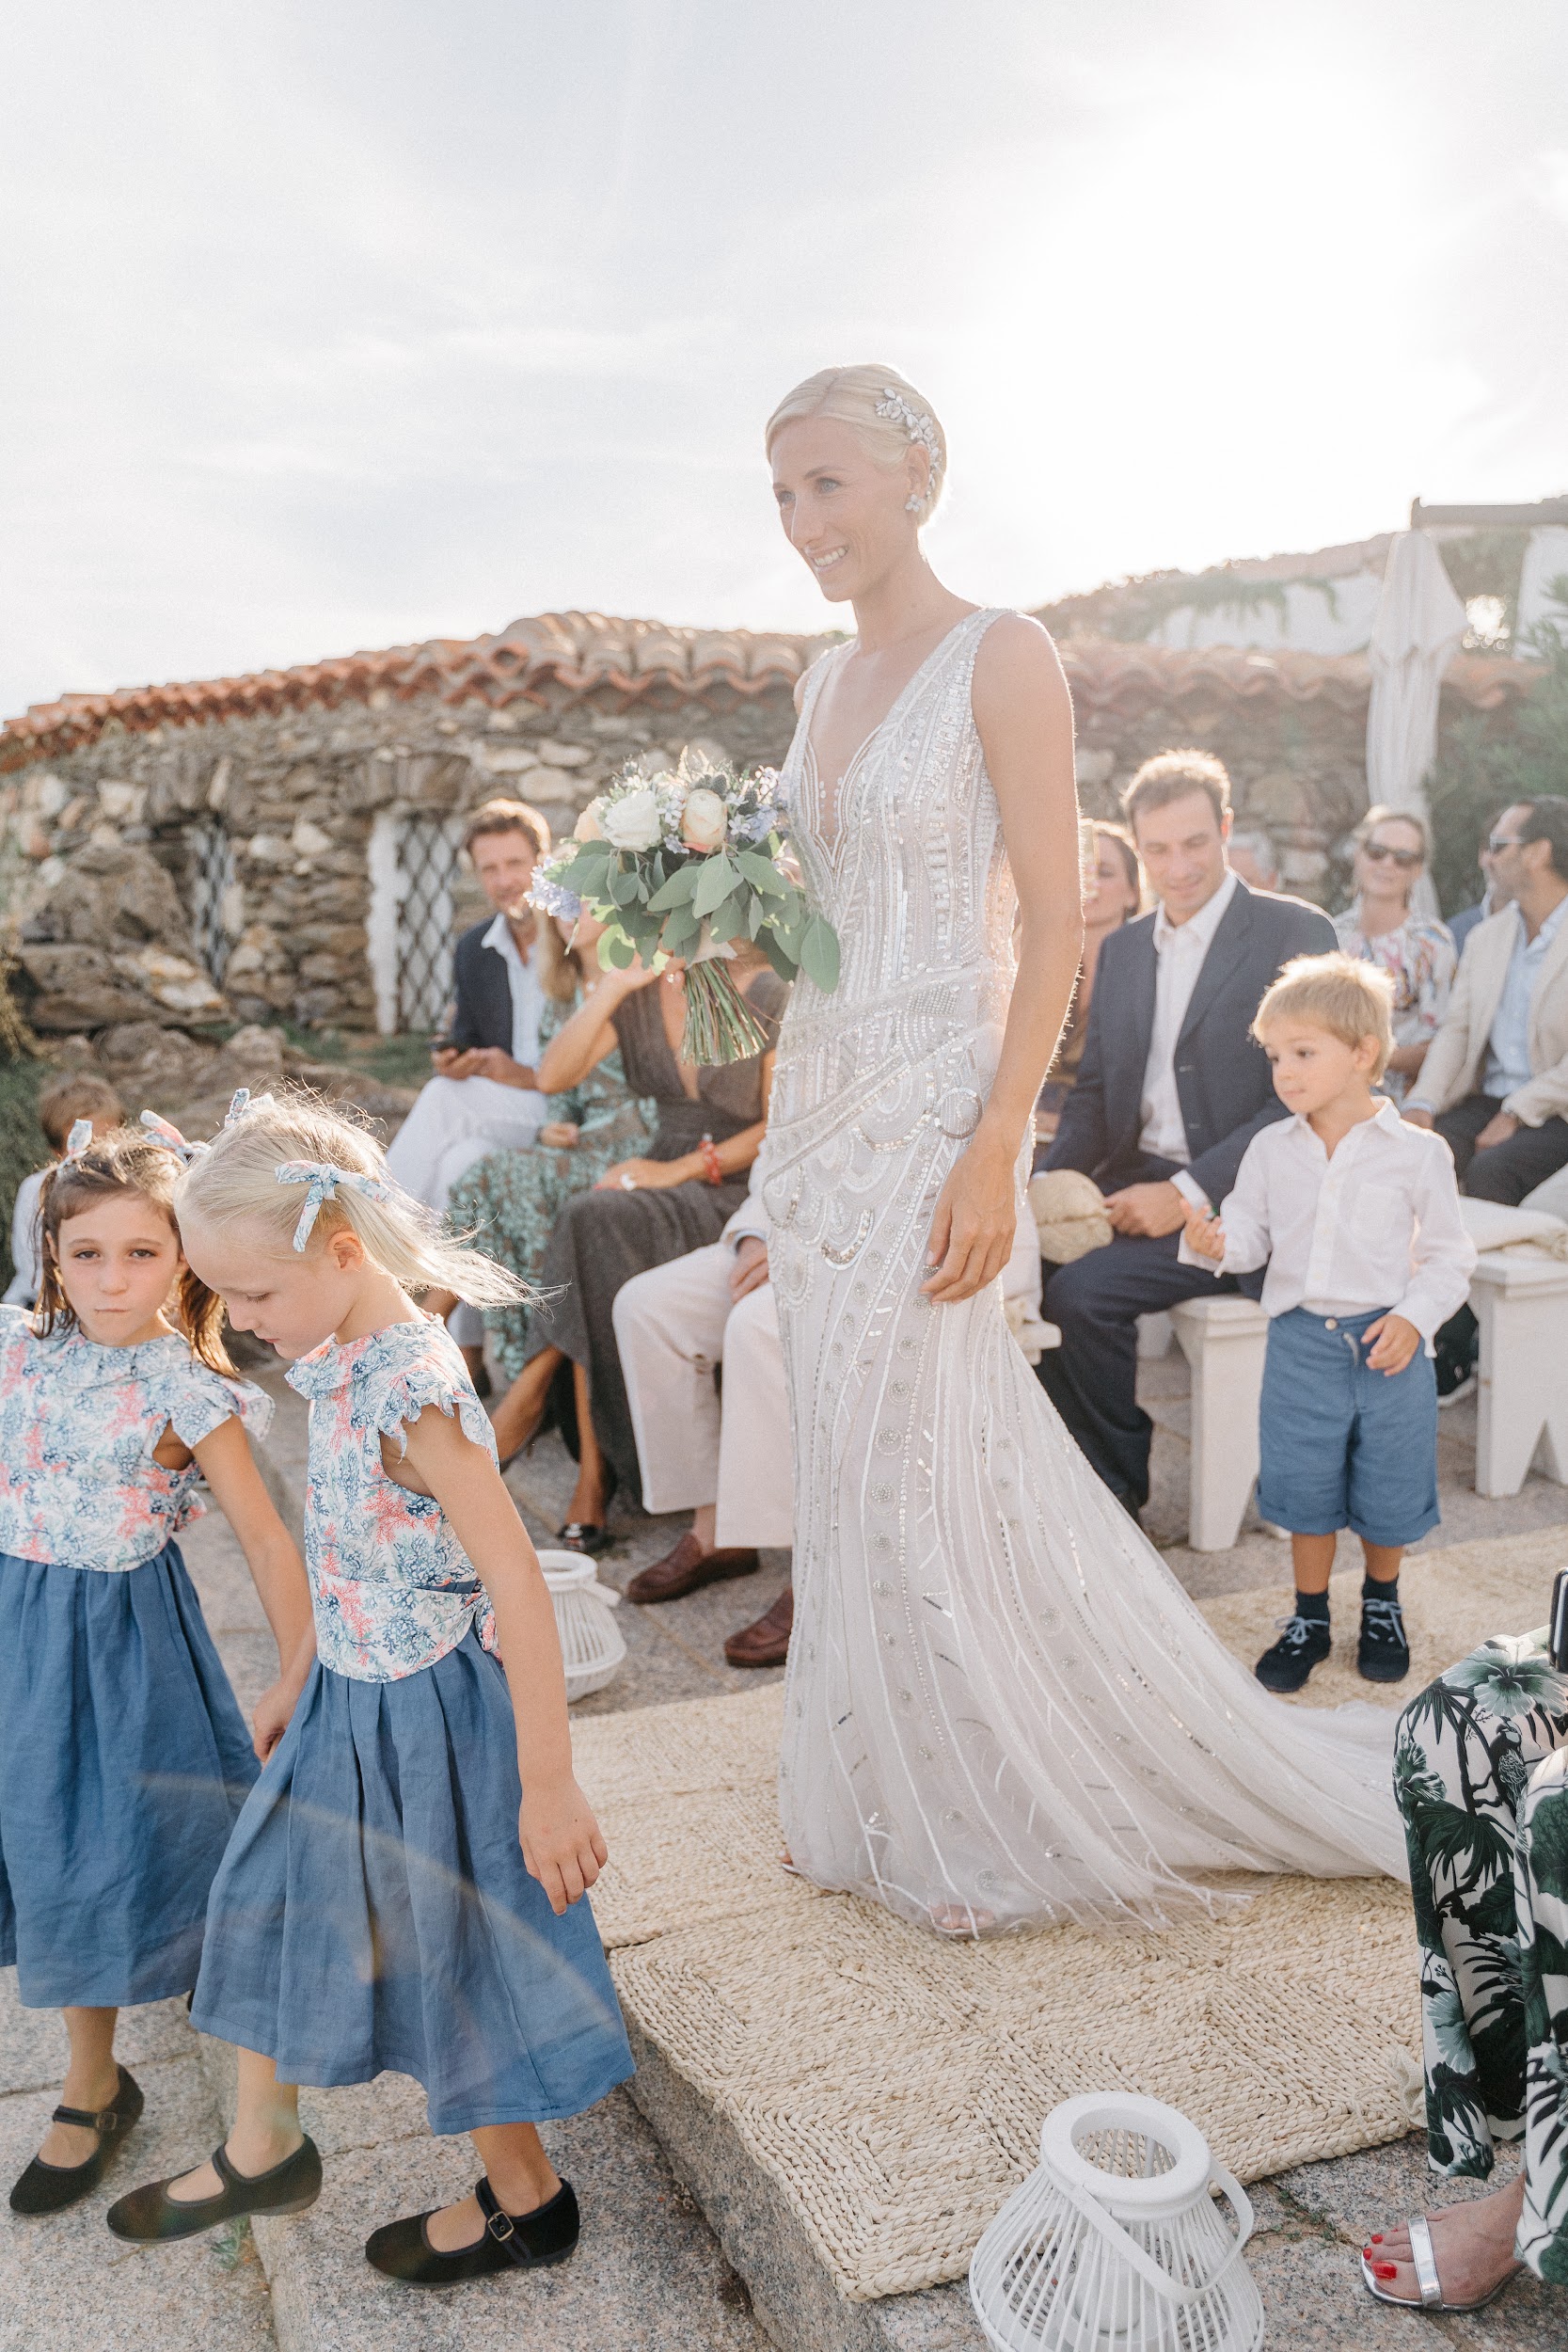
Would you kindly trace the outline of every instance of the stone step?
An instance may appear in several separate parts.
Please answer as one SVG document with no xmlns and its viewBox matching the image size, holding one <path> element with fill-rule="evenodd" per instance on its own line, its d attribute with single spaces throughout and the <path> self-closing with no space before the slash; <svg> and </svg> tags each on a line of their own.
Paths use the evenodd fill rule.
<svg viewBox="0 0 1568 2352">
<path fill-rule="evenodd" d="M 275 2352 L 272 2296 L 250 2233 L 242 2226 L 166 2249 L 132 2249 L 110 2236 L 103 2221 L 107 2205 L 136 2183 L 167 2175 L 217 2145 L 224 2127 L 182 2000 L 124 2012 L 119 2052 L 145 2093 L 146 2111 L 96 2191 L 59 2215 L 24 2219 L 0 2208 L 0 2352 Z M 0 2185 L 7 2189 L 39 2147 L 66 2072 L 66 2042 L 58 2012 L 22 2009 L 12 1971 L 0 1976 Z"/>
</svg>

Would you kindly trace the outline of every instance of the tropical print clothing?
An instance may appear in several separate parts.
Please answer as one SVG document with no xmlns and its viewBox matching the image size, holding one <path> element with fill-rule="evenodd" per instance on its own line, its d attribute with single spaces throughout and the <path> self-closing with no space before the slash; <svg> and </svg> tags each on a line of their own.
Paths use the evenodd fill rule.
<svg viewBox="0 0 1568 2352">
<path fill-rule="evenodd" d="M 1483 2179 L 1492 2172 L 1496 2144 L 1523 2140 L 1526 2193 L 1514 2250 L 1543 2280 L 1568 2284 L 1568 1677 L 1550 1666 L 1544 1632 L 1492 1640 L 1429 1687 L 1402 1715 L 1396 1743 L 1395 1788 L 1405 1821 L 1419 1943 L 1429 2161 L 1436 2171 Z"/>
<path fill-rule="evenodd" d="M 1446 1013 L 1458 959 L 1452 936 L 1442 922 L 1410 914 L 1398 929 L 1369 938 L 1361 929 L 1360 900 L 1332 920 L 1340 950 L 1386 972 L 1394 982 L 1393 1034 L 1396 1046 L 1431 1043 Z M 1402 1101 L 1411 1081 L 1403 1073 L 1388 1072 L 1381 1084 L 1393 1101 Z"/>
<path fill-rule="evenodd" d="M 40 1339 L 25 1311 L 0 1305 L 0 1553 L 88 1569 L 124 1573 L 157 1556 L 179 1531 L 203 1512 L 196 1463 L 172 1470 L 154 1460 L 153 1449 L 170 1426 L 185 1447 L 193 1448 L 231 1417 L 261 1434 L 271 1419 L 271 1401 L 249 1383 L 208 1370 L 182 1337 L 171 1334 L 129 1348 L 96 1344 L 76 1327 Z"/>
<path fill-rule="evenodd" d="M 473 1231 L 475 1246 L 529 1283 L 536 1282 L 549 1234 L 566 1200 L 594 1185 L 612 1165 L 643 1155 L 657 1124 L 657 1104 L 632 1092 L 617 1048 L 572 1089 L 548 1097 L 548 1120 L 576 1122 L 580 1132 L 575 1148 L 550 1149 L 540 1145 L 491 1153 L 467 1171 L 451 1192 L 448 1216 L 458 1231 Z M 523 1301 L 483 1311 L 499 1361 L 509 1379 L 515 1378 L 527 1360 L 531 1308 Z M 576 1008 L 553 1000 L 546 1007 L 540 1031 L 541 1049 Z"/>
<path fill-rule="evenodd" d="M 343 1344 L 330 1341 L 292 1365 L 286 1378 L 309 1403 L 306 1549 L 319 1657 L 325 1666 L 354 1680 L 388 1682 L 418 1673 L 455 1648 L 475 1623 L 486 1647 L 495 1647 L 493 1621 L 483 1588 L 437 1500 L 408 1490 L 388 1475 L 380 1448 L 383 1434 L 405 1454 L 407 1424 L 431 1404 L 458 1420 L 467 1439 L 496 1461 L 496 1440 L 455 1343 L 440 1325 L 422 1317 Z"/>
</svg>

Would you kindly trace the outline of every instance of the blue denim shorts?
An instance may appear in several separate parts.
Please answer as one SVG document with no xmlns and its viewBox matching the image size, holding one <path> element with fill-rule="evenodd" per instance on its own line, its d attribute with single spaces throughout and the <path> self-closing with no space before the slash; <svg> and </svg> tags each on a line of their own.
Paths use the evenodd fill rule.
<svg viewBox="0 0 1568 2352">
<path fill-rule="evenodd" d="M 1436 1470 L 1436 1393 L 1433 1362 L 1420 1348 L 1403 1371 L 1392 1376 L 1368 1368 L 1363 1334 L 1384 1310 L 1345 1317 L 1324 1317 L 1299 1307 L 1277 1317 L 1270 1325 L 1260 1406 L 1260 1470 L 1256 1505 L 1261 1518 L 1298 1534 L 1331 1534 L 1347 1528 L 1373 1546 L 1392 1548 L 1412 1544 L 1439 1523 Z"/>
</svg>

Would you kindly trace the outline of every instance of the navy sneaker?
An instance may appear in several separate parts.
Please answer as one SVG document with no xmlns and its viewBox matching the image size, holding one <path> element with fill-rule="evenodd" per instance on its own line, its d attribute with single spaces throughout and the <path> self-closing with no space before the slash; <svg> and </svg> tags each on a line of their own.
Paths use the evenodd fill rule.
<svg viewBox="0 0 1568 2352">
<path fill-rule="evenodd" d="M 1358 1652 L 1358 1672 L 1366 1678 L 1379 1682 L 1397 1682 L 1409 1673 L 1411 1659 L 1400 1600 L 1372 1597 L 1363 1598 Z"/>
<path fill-rule="evenodd" d="M 1256 1662 L 1255 1675 L 1269 1691 L 1285 1693 L 1300 1691 L 1315 1666 L 1330 1656 L 1331 1629 L 1327 1618 L 1309 1618 L 1294 1613 L 1290 1618 L 1276 1621 L 1284 1628 L 1279 1640 Z"/>
</svg>

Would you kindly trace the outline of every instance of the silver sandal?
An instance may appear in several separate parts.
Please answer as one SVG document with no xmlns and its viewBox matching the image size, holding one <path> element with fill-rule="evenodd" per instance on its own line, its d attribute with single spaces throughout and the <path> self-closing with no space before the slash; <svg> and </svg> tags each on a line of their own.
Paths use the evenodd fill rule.
<svg viewBox="0 0 1568 2352">
<path fill-rule="evenodd" d="M 1477 2312 L 1492 2302 L 1508 2285 L 1521 2265 L 1515 2265 L 1490 2291 L 1469 2302 L 1458 2302 L 1446 2299 L 1441 2287 L 1427 2217 L 1418 2215 L 1407 2223 L 1413 2265 L 1420 2301 L 1413 2302 L 1402 2296 L 1393 2295 L 1376 2281 L 1365 2252 L 1361 2257 L 1364 2284 L 1370 2295 L 1380 2302 L 1409 2311 L 1431 2310 L 1458 2312 Z"/>
</svg>

